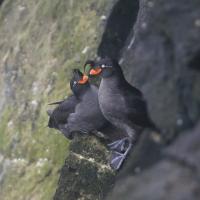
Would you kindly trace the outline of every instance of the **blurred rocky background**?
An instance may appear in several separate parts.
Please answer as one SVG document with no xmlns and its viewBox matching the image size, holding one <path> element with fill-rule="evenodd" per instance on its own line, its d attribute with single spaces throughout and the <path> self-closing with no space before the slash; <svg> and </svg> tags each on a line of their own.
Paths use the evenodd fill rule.
<svg viewBox="0 0 200 200">
<path fill-rule="evenodd" d="M 109 0 L 89 0 L 85 1 L 61 0 L 50 1 L 46 0 L 5 0 L 0 2 L 0 92 L 1 96 L 0 101 L 0 199 L 5 200 L 16 199 L 20 200 L 71 199 L 104 199 L 107 194 L 107 199 L 142 200 L 150 199 L 155 200 L 173 199 L 178 200 L 192 200 L 200 199 L 200 97 L 200 4 L 199 0 L 190 1 L 186 0 Z M 103 144 L 94 138 L 75 139 L 70 146 L 68 141 L 55 130 L 50 130 L 46 127 L 48 119 L 46 112 L 48 102 L 62 99 L 70 93 L 68 82 L 72 67 L 80 68 L 86 59 L 107 55 L 119 60 L 128 81 L 142 90 L 148 103 L 150 115 L 161 131 L 160 136 L 146 130 L 121 171 L 116 176 L 114 185 L 114 174 L 111 169 L 107 168 L 106 161 L 109 154 Z"/>
</svg>

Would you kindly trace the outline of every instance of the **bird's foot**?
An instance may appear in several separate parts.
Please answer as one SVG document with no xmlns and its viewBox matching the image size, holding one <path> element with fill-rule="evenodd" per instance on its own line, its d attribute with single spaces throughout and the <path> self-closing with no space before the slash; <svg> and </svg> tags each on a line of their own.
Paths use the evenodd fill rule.
<svg viewBox="0 0 200 200">
<path fill-rule="evenodd" d="M 111 157 L 110 165 L 112 169 L 116 170 L 120 170 L 119 169 L 121 166 L 125 158 L 123 154 L 115 151 L 113 151 Z"/>
<path fill-rule="evenodd" d="M 121 152 L 125 151 L 125 149 L 128 142 L 129 144 L 129 139 L 127 138 L 122 138 L 124 139 L 116 140 L 115 142 L 108 144 L 109 149 L 119 152 Z"/>
<path fill-rule="evenodd" d="M 128 147 L 124 153 L 120 153 L 116 151 L 113 151 L 111 157 L 110 165 L 112 169 L 117 170 L 119 170 L 127 156 L 132 146 L 131 142 Z"/>
</svg>

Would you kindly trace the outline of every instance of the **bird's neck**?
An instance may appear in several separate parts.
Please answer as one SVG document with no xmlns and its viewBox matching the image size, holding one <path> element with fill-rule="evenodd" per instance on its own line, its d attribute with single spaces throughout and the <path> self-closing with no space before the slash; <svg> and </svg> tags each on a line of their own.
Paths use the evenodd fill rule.
<svg viewBox="0 0 200 200">
<path fill-rule="evenodd" d="M 126 81 L 124 76 L 123 73 L 114 73 L 114 74 L 108 77 L 101 78 L 103 79 L 101 80 L 107 84 L 105 85 L 111 86 L 109 87 L 115 86 L 115 87 L 120 85 L 125 81 Z"/>
<path fill-rule="evenodd" d="M 91 86 L 89 85 L 91 84 L 87 84 L 83 86 L 81 87 L 83 88 L 79 89 L 76 93 L 75 91 L 75 96 L 79 99 L 81 99 L 79 100 L 83 99 L 84 95 L 89 91 Z"/>
</svg>

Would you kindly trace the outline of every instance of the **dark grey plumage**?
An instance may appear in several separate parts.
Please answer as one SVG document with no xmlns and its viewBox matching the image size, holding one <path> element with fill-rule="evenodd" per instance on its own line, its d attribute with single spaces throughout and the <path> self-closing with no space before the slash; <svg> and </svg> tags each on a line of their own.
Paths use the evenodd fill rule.
<svg viewBox="0 0 200 200">
<path fill-rule="evenodd" d="M 74 113 L 71 113 L 68 118 L 68 122 L 66 126 L 67 130 L 68 128 L 70 132 L 75 132 L 77 131 L 83 133 L 87 133 L 99 130 L 106 125 L 107 121 L 101 112 L 99 105 L 98 98 L 98 89 L 96 86 L 88 84 L 88 85 L 84 92 L 80 97 L 80 101 L 76 106 Z"/>
<path fill-rule="evenodd" d="M 73 136 L 73 132 L 77 132 L 86 133 L 94 132 L 102 130 L 107 124 L 107 121 L 101 112 L 99 105 L 98 98 L 98 89 L 96 86 L 92 85 L 87 81 L 83 83 L 78 82 L 83 79 L 83 74 L 79 70 L 75 69 L 73 72 L 73 76 L 70 82 L 71 89 L 73 94 L 65 100 L 53 103 L 51 104 L 59 104 L 52 112 L 48 112 L 50 116 L 48 124 L 48 127 L 57 129 L 61 131 L 66 137 L 71 139 Z"/>
<path fill-rule="evenodd" d="M 126 134 L 126 138 L 122 140 L 117 141 L 110 145 L 114 150 L 120 147 L 123 149 L 125 144 L 128 140 L 129 145 L 124 154 L 116 152 L 118 155 L 113 159 L 113 163 L 117 169 L 120 167 L 122 163 L 130 149 L 133 143 L 135 143 L 140 135 L 142 129 L 147 127 L 151 128 L 155 128 L 154 124 L 150 119 L 148 115 L 147 106 L 141 91 L 136 88 L 132 86 L 127 82 L 119 65 L 116 61 L 107 58 L 105 59 L 101 59 L 98 63 L 97 61 L 90 72 L 91 75 L 95 75 L 99 74 L 102 78 L 99 89 L 98 95 L 100 107 L 103 114 L 106 119 L 112 124 L 120 129 Z"/>
<path fill-rule="evenodd" d="M 69 131 L 65 128 L 65 124 L 67 123 L 68 118 L 71 112 L 72 113 L 73 113 L 75 109 L 75 107 L 80 100 L 74 95 L 71 95 L 65 100 L 58 102 L 56 102 L 49 105 L 59 104 L 58 105 L 55 109 L 48 113 L 49 115 L 48 127 L 50 128 L 54 128 L 60 131 L 69 139 L 73 138 Z"/>
</svg>

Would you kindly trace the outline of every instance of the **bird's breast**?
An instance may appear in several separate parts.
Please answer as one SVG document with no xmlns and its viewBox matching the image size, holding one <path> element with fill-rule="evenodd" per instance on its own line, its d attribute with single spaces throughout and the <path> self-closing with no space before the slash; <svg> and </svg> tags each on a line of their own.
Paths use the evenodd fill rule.
<svg viewBox="0 0 200 200">
<path fill-rule="evenodd" d="M 124 99 L 117 87 L 102 79 L 102 81 L 99 88 L 99 92 L 98 95 L 100 107 L 102 112 L 106 119 L 110 121 L 114 118 L 119 118 L 122 110 L 125 109 Z"/>
</svg>

